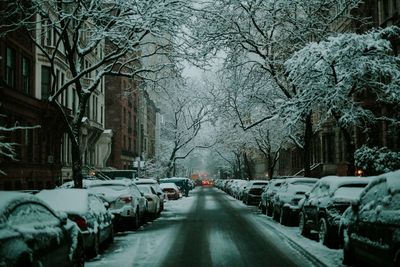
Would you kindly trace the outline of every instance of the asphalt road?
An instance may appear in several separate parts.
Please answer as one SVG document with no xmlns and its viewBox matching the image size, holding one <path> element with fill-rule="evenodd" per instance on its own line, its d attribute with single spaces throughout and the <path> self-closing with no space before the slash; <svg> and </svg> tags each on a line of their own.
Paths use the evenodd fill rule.
<svg viewBox="0 0 400 267">
<path fill-rule="evenodd" d="M 238 205 L 224 193 L 214 188 L 204 187 L 191 193 L 191 197 L 195 197 L 196 201 L 190 211 L 185 220 L 178 222 L 182 224 L 174 241 L 168 251 L 167 256 L 161 266 L 166 267 L 202 267 L 221 266 L 233 267 L 237 266 L 250 267 L 266 266 L 275 267 L 308 266 L 308 264 L 299 262 L 297 257 L 292 254 L 292 249 L 281 242 L 279 237 L 262 229 L 255 228 L 245 217 L 254 211 L 245 206 Z"/>
<path fill-rule="evenodd" d="M 216 188 L 200 187 L 190 192 L 189 197 L 166 203 L 166 208 L 158 219 L 146 224 L 137 231 L 119 233 L 115 238 L 115 242 L 97 257 L 87 262 L 86 267 L 192 267 L 294 267 L 319 267 L 325 265 L 320 265 L 311 252 L 306 251 L 300 246 L 294 245 L 272 226 L 276 223 L 259 215 L 256 207 L 249 207 L 234 199 Z"/>
</svg>

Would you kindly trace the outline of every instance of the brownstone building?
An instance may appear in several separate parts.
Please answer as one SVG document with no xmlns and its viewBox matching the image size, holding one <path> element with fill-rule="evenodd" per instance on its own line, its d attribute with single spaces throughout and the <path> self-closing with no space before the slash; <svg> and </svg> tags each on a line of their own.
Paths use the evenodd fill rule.
<svg viewBox="0 0 400 267">
<path fill-rule="evenodd" d="M 42 101 L 35 97 L 37 93 L 35 89 L 35 49 L 33 44 L 27 39 L 23 33 L 17 31 L 9 34 L 6 38 L 0 40 L 0 125 L 5 127 L 22 126 L 40 126 L 40 128 L 18 130 L 10 132 L 0 132 L 5 137 L 5 141 L 15 143 L 16 160 L 12 160 L 4 156 L 0 156 L 0 168 L 6 175 L 0 175 L 0 189 L 12 190 L 25 189 L 41 189 L 54 187 L 59 181 L 61 175 L 60 152 L 60 146 L 63 130 L 63 124 L 58 123 L 62 121 L 57 117 L 57 110 L 44 101 Z"/>
<path fill-rule="evenodd" d="M 105 82 L 107 90 L 106 99 L 106 113 L 105 117 L 106 121 L 106 128 L 112 129 L 113 133 L 111 154 L 107 162 L 107 167 L 113 167 L 117 169 L 128 169 L 132 168 L 133 161 L 140 155 L 137 152 L 137 129 L 136 125 L 138 106 L 138 93 L 137 82 L 132 79 L 124 77 L 107 77 Z"/>
</svg>

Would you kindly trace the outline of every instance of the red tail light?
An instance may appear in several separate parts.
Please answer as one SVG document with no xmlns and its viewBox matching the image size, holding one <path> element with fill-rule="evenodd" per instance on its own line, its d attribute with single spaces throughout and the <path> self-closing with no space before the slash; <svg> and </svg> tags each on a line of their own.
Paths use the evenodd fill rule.
<svg viewBox="0 0 400 267">
<path fill-rule="evenodd" d="M 122 196 L 118 199 L 122 202 L 125 203 L 130 203 L 132 201 L 132 197 L 130 196 Z"/>
<path fill-rule="evenodd" d="M 73 218 L 73 220 L 78 226 L 81 230 L 86 230 L 88 226 L 87 222 L 84 218 L 77 216 Z"/>
</svg>

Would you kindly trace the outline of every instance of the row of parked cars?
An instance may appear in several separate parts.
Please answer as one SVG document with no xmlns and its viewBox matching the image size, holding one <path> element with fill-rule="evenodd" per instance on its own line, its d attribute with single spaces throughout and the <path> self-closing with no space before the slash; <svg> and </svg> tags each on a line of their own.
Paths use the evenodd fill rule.
<svg viewBox="0 0 400 267">
<path fill-rule="evenodd" d="M 65 183 L 59 188 L 31 193 L 0 191 L 0 266 L 84 266 L 85 260 L 97 255 L 101 249 L 114 241 L 115 230 L 128 229 L 135 230 L 142 224 L 159 216 L 164 208 L 164 203 L 167 199 L 171 199 L 168 191 L 169 183 L 173 184 L 180 195 L 185 191 L 179 184 L 186 183 L 183 178 L 163 183 L 153 179 L 131 179 L 109 180 L 87 179 L 83 180 L 83 189 L 73 188 L 73 182 Z"/>
<path fill-rule="evenodd" d="M 329 176 L 318 179 L 301 177 L 281 177 L 266 181 L 261 191 L 251 191 L 255 184 L 261 181 L 225 180 L 216 181 L 217 186 L 231 195 L 248 203 L 246 197 L 246 191 L 252 192 L 257 195 L 260 201 L 257 203 L 262 213 L 272 217 L 276 221 L 284 225 L 297 226 L 301 235 L 318 240 L 321 243 L 331 248 L 343 248 L 343 263 L 352 266 L 363 266 L 367 263 L 376 266 L 400 266 L 400 170 L 372 177 L 347 177 Z M 250 197 L 256 199 L 255 195 Z"/>
</svg>

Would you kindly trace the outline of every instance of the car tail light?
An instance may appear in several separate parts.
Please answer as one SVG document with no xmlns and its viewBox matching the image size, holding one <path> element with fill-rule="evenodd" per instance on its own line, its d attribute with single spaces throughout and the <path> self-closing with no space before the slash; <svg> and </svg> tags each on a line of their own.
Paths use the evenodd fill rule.
<svg viewBox="0 0 400 267">
<path fill-rule="evenodd" d="M 88 226 L 87 221 L 83 218 L 79 216 L 76 216 L 71 219 L 78 225 L 78 227 L 82 230 L 87 230 Z"/>
<path fill-rule="evenodd" d="M 130 203 L 132 201 L 132 197 L 130 196 L 121 196 L 119 199 L 120 202 L 126 203 Z"/>
</svg>

